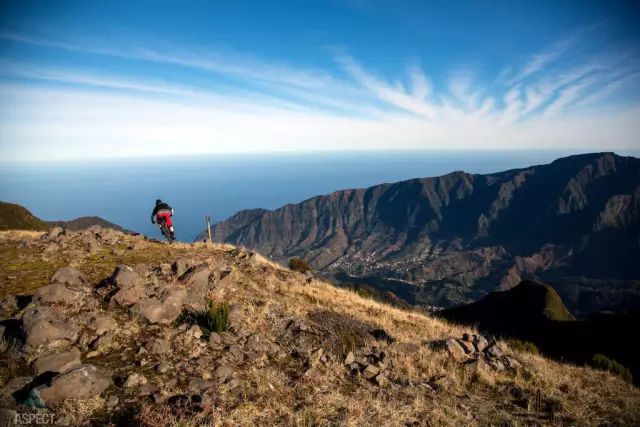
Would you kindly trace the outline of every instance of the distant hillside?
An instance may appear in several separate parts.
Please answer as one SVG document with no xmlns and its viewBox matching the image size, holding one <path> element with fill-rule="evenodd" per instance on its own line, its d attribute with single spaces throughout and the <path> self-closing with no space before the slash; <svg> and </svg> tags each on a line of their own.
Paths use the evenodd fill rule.
<svg viewBox="0 0 640 427">
<path fill-rule="evenodd" d="M 47 224 L 35 216 L 28 210 L 20 205 L 4 202 L 0 202 L 0 230 L 25 230 L 44 231 L 48 229 Z"/>
<path fill-rule="evenodd" d="M 582 317 L 601 310 L 626 310 L 640 303 L 640 197 L 640 159 L 607 153 L 594 153 L 561 158 L 549 164 L 483 175 L 455 172 L 439 177 L 414 179 L 362 189 L 342 190 L 270 211 L 259 209 L 241 212 L 215 225 L 213 231 L 214 241 L 246 246 L 282 264 L 292 257 L 302 257 L 325 277 L 343 283 L 365 284 L 383 291 L 391 291 L 413 305 L 448 307 L 481 299 L 492 291 L 509 289 L 525 278 L 535 278 L 553 285 L 572 312 Z"/>
<path fill-rule="evenodd" d="M 557 292 L 547 284 L 535 281 L 523 281 L 512 289 L 505 291 L 492 293 L 482 300 L 469 304 L 444 310 L 437 315 L 461 323 L 476 324 L 479 328 L 507 334 L 519 335 L 537 328 L 546 321 L 574 321 L 575 317 L 567 310 Z"/>
<path fill-rule="evenodd" d="M 109 228 L 124 232 L 128 230 L 126 230 L 120 226 L 116 224 L 110 222 L 102 218 L 95 216 L 89 216 L 85 217 L 80 217 L 72 220 L 66 221 L 45 221 L 50 227 L 59 226 L 71 230 L 76 231 L 88 228 L 94 225 L 98 225 L 104 228 Z"/>
<path fill-rule="evenodd" d="M 82 230 L 95 225 L 105 228 L 113 229 L 119 231 L 131 233 L 131 231 L 125 229 L 118 225 L 96 216 L 91 216 L 81 217 L 67 221 L 45 221 L 35 216 L 26 208 L 17 204 L 0 202 L 0 230 L 22 230 L 45 231 L 52 227 L 59 226 L 74 231 Z"/>
<path fill-rule="evenodd" d="M 438 312 L 437 316 L 459 324 L 473 325 L 484 331 L 505 337 L 511 337 L 534 342 L 546 355 L 578 363 L 589 362 L 594 354 L 600 353 L 619 361 L 631 369 L 636 383 L 640 384 L 640 364 L 635 346 L 629 345 L 628 338 L 637 334 L 637 326 L 640 322 L 640 310 L 636 309 L 624 314 L 602 313 L 593 316 L 587 320 L 577 321 L 565 307 L 559 296 L 548 284 L 532 281 L 524 281 L 515 287 L 507 291 L 492 293 L 480 301 Z"/>
<path fill-rule="evenodd" d="M 438 316 L 454 322 L 478 325 L 479 328 L 501 334 L 518 336 L 529 335 L 535 332 L 548 321 L 572 321 L 576 319 L 564 305 L 561 298 L 552 287 L 544 283 L 527 280 L 507 291 L 493 292 L 482 300 L 438 312 Z"/>
</svg>

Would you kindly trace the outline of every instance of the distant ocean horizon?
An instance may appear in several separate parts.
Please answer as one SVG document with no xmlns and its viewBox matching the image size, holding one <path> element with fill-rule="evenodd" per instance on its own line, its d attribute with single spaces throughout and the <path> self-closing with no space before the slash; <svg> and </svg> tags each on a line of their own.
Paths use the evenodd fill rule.
<svg viewBox="0 0 640 427">
<path fill-rule="evenodd" d="M 586 152 L 563 150 L 509 151 L 446 151 L 338 152 L 206 155 L 164 158 L 90 160 L 81 162 L 0 164 L 0 200 L 23 205 L 35 215 L 45 220 L 68 220 L 82 216 L 99 216 L 123 227 L 153 237 L 160 237 L 156 226 L 151 224 L 150 216 L 155 200 L 159 198 L 171 204 L 176 211 L 174 218 L 178 240 L 191 241 L 205 228 L 204 217 L 210 214 L 213 223 L 223 220 L 240 210 L 257 208 L 274 209 L 289 203 L 296 203 L 315 196 L 349 188 L 360 188 L 414 178 L 437 176 L 460 170 L 470 173 L 486 174 L 551 162 L 557 158 Z M 621 155 L 640 156 L 639 150 L 615 151 Z"/>
</svg>

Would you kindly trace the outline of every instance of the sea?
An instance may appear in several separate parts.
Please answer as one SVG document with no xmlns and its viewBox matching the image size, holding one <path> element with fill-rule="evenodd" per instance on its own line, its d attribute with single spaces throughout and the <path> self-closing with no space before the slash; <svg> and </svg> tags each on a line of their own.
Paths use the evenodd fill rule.
<svg viewBox="0 0 640 427">
<path fill-rule="evenodd" d="M 508 151 L 468 151 L 336 152 L 204 155 L 179 157 L 94 160 L 47 163 L 0 163 L 0 200 L 23 205 L 35 215 L 45 220 L 68 220 L 83 216 L 99 216 L 123 227 L 156 238 L 160 237 L 159 231 L 151 222 L 150 215 L 156 199 L 166 200 L 175 210 L 174 222 L 178 240 L 191 241 L 205 229 L 205 217 L 210 216 L 213 223 L 227 218 L 239 210 L 257 208 L 274 209 L 289 203 L 296 203 L 318 195 L 349 188 L 359 188 L 420 177 L 438 176 L 454 171 L 484 174 L 551 162 L 555 159 L 577 153 L 564 150 Z M 639 156 L 640 150 L 617 154 Z"/>
</svg>

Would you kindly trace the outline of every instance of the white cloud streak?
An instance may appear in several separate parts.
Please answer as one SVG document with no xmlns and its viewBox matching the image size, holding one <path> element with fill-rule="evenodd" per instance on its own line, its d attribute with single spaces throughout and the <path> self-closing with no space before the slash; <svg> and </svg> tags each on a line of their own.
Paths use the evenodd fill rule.
<svg viewBox="0 0 640 427">
<path fill-rule="evenodd" d="M 345 52 L 334 58 L 348 78 L 323 70 L 304 70 L 233 55 L 182 53 L 178 55 L 143 48 L 105 49 L 81 44 L 37 39 L 20 35 L 0 33 L 0 39 L 43 47 L 195 69 L 210 74 L 213 83 L 219 75 L 232 78 L 227 83 L 198 86 L 187 80 L 164 80 L 147 76 L 130 77 L 87 70 L 58 68 L 43 64 L 27 64 L 0 58 L 0 77 L 20 79 L 0 84 L 0 153 L 4 159 L 43 159 L 236 152 L 366 149 L 434 149 L 633 148 L 636 144 L 640 120 L 640 109 L 632 105 L 607 114 L 593 108 L 639 81 L 640 67 L 635 58 L 592 55 L 587 63 L 565 66 L 561 58 L 573 41 L 561 42 L 525 61 L 515 79 L 498 78 L 498 88 L 483 86 L 473 70 L 457 70 L 439 87 L 416 61 L 407 67 L 402 80 L 389 80 L 369 70 Z M 32 81 L 42 81 L 45 87 L 33 88 Z"/>
</svg>

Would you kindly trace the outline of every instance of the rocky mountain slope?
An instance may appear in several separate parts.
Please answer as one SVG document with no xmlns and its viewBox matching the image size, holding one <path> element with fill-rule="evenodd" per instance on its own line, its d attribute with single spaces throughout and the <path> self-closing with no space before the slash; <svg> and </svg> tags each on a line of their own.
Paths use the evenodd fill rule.
<svg viewBox="0 0 640 427">
<path fill-rule="evenodd" d="M 28 413 L 54 415 L 56 422 L 74 425 L 370 425 L 393 426 L 422 425 L 637 425 L 640 421 L 640 390 L 610 373 L 563 364 L 510 348 L 507 343 L 479 335 L 474 329 L 455 326 L 420 313 L 393 308 L 269 262 L 257 254 L 228 245 L 184 244 L 170 245 L 95 227 L 78 233 L 57 228 L 47 233 L 0 232 L 1 325 L 0 384 L 0 419 Z"/>
<path fill-rule="evenodd" d="M 413 304 L 444 307 L 479 299 L 496 289 L 508 289 L 528 277 L 540 278 L 554 285 L 572 312 L 582 315 L 605 309 L 624 310 L 640 303 L 640 264 L 634 261 L 640 258 L 640 159 L 607 153 L 596 153 L 561 158 L 549 164 L 485 175 L 456 172 L 440 177 L 416 179 L 362 189 L 345 190 L 284 206 L 274 211 L 256 210 L 243 211 L 214 226 L 214 241 L 233 243 L 255 250 L 280 263 L 294 257 L 301 257 L 310 262 L 326 277 L 342 282 L 363 283 L 393 292 Z"/>
<path fill-rule="evenodd" d="M 27 209 L 19 205 L 0 201 L 0 230 L 28 230 L 43 231 L 48 229 L 48 225 L 35 216 Z"/>
</svg>

